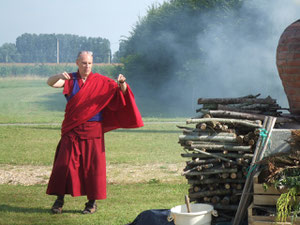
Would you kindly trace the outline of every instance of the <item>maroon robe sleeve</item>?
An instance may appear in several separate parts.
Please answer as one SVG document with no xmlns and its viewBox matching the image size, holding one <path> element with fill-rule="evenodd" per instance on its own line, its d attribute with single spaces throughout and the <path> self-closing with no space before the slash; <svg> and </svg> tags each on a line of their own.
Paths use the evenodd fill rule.
<svg viewBox="0 0 300 225">
<path fill-rule="evenodd" d="M 131 90 L 129 85 L 127 83 L 127 90 L 124 95 L 120 89 L 116 92 L 114 97 L 103 111 L 103 127 L 104 133 L 114 129 L 121 128 L 136 128 L 144 126 L 141 115 L 135 102 L 134 96 Z"/>
<path fill-rule="evenodd" d="M 63 94 L 66 95 L 70 95 L 72 91 L 73 84 L 73 80 L 71 79 L 69 80 L 65 80 L 64 86 L 63 89 Z M 70 76 L 73 76 L 71 75 L 73 74 L 69 73 Z"/>
</svg>

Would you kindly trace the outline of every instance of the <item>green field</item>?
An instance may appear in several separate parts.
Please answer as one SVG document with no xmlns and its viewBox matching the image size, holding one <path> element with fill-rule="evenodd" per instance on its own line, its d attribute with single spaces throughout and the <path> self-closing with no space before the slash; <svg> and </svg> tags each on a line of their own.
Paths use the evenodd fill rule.
<svg viewBox="0 0 300 225">
<path fill-rule="evenodd" d="M 184 204 L 184 196 L 189 189 L 184 178 L 180 174 L 184 166 L 184 159 L 180 156 L 182 149 L 178 143 L 178 135 L 182 132 L 175 126 L 178 124 L 182 125 L 185 118 L 144 118 L 145 126 L 141 128 L 125 130 L 121 129 L 110 132 L 105 135 L 108 170 L 108 199 L 98 202 L 99 211 L 93 215 L 80 215 L 87 198 L 83 197 L 74 198 L 67 196 L 64 209 L 65 213 L 61 215 L 52 215 L 49 210 L 55 198 L 45 194 L 47 181 L 49 176 L 42 175 L 43 182 L 30 185 L 14 184 L 10 181 L 0 184 L 0 224 L 94 224 L 117 225 L 132 222 L 137 215 L 144 210 L 151 209 L 171 208 L 176 205 Z M 25 180 L 31 179 L 31 173 L 36 173 L 37 169 L 51 170 L 56 146 L 60 136 L 60 124 L 63 118 L 65 102 L 60 89 L 54 89 L 47 86 L 45 79 L 30 77 L 32 78 L 0 79 L 0 131 L 0 170 L 2 174 L 13 174 L 11 167 L 17 167 Z M 3 125 L 7 123 L 19 123 L 16 125 Z M 13 176 L 8 179 L 14 180 Z"/>
</svg>

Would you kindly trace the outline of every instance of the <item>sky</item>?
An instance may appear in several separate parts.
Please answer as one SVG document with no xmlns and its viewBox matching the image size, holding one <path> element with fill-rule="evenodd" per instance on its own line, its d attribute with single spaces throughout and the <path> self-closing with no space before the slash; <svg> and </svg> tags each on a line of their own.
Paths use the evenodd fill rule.
<svg viewBox="0 0 300 225">
<path fill-rule="evenodd" d="M 147 14 L 147 11 L 151 5 L 157 6 L 167 0 L 88 0 L 12 0 L 0 0 L 1 5 L 0 12 L 1 29 L 0 40 L 0 46 L 5 43 L 15 43 L 17 37 L 25 33 L 46 34 L 72 34 L 81 36 L 106 38 L 110 41 L 112 52 L 118 51 L 119 45 L 119 40 L 123 37 L 129 36 L 132 29 L 139 19 Z"/>
</svg>

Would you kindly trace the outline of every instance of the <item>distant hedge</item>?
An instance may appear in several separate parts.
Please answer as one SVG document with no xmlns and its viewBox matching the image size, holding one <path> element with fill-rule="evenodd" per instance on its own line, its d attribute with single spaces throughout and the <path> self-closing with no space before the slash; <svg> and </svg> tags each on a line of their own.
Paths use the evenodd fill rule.
<svg viewBox="0 0 300 225">
<path fill-rule="evenodd" d="M 35 76 L 46 77 L 66 71 L 67 72 L 76 72 L 77 68 L 76 64 L 54 64 L 56 63 L 50 64 L 35 64 L 17 63 L 7 64 L 3 63 L 5 64 L 0 64 L 0 77 L 11 77 L 26 76 L 30 76 L 34 75 Z M 116 77 L 118 73 L 122 73 L 123 68 L 123 64 L 93 64 L 93 72 L 102 74 L 111 77 Z"/>
</svg>

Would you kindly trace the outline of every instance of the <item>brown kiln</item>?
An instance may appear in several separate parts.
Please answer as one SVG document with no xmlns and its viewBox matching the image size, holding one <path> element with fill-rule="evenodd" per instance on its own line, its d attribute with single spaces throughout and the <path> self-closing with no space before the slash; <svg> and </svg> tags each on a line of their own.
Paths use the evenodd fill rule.
<svg viewBox="0 0 300 225">
<path fill-rule="evenodd" d="M 300 20 L 297 21 L 288 26 L 284 31 L 281 36 L 278 45 L 277 50 L 276 61 L 277 67 L 288 101 L 290 109 L 290 113 L 296 115 L 300 115 Z"/>
</svg>

